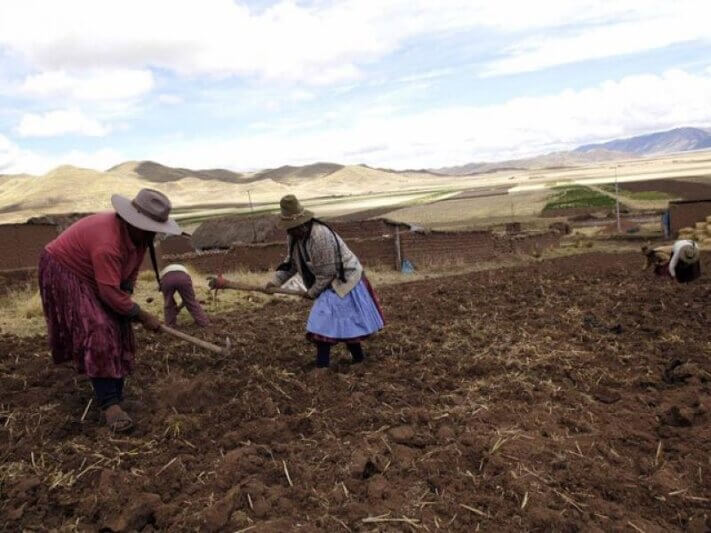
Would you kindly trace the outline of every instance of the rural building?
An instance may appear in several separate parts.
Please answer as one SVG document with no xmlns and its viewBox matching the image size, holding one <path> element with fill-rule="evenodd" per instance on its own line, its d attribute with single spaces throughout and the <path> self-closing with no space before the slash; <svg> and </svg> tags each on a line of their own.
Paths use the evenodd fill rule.
<svg viewBox="0 0 711 533">
<path fill-rule="evenodd" d="M 711 198 L 705 199 L 681 200 L 669 201 L 669 222 L 671 235 L 676 237 L 680 229 L 686 227 L 694 227 L 697 222 L 704 222 L 707 216 L 711 216 Z"/>
</svg>

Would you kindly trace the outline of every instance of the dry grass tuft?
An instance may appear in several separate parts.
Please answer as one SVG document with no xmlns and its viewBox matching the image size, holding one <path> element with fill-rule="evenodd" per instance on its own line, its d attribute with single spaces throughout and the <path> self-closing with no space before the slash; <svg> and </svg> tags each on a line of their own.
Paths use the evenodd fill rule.
<svg viewBox="0 0 711 533">
<path fill-rule="evenodd" d="M 32 336 L 43 333 L 45 326 L 44 316 L 39 291 L 29 284 L 23 287 L 9 291 L 5 296 L 0 299 L 0 330 L 5 333 L 12 333 L 19 336 Z"/>
</svg>

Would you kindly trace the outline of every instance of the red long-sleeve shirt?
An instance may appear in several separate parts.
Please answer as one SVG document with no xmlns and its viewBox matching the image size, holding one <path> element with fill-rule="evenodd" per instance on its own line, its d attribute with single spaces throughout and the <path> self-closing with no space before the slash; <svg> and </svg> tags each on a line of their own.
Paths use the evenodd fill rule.
<svg viewBox="0 0 711 533">
<path fill-rule="evenodd" d="M 138 305 L 133 302 L 129 293 L 121 289 L 122 284 L 134 285 L 146 251 L 146 246 L 136 246 L 130 238 L 126 224 L 113 211 L 87 216 L 73 224 L 45 247 L 48 253 L 82 279 L 90 283 L 105 304 L 121 315 L 134 316 L 138 313 Z"/>
</svg>

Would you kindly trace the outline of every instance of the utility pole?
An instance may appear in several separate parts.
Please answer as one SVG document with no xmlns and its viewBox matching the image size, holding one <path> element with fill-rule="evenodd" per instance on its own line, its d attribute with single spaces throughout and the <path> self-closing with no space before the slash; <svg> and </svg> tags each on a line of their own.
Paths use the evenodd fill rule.
<svg viewBox="0 0 711 533">
<path fill-rule="evenodd" d="M 619 200 L 618 177 L 617 173 L 618 165 L 615 165 L 615 189 L 616 209 L 617 229 L 618 233 L 622 232 L 621 228 L 620 213 Z"/>
<path fill-rule="evenodd" d="M 256 228 L 255 226 L 254 215 L 253 207 L 250 190 L 247 190 L 248 197 L 249 201 L 251 215 L 250 218 L 253 231 L 253 241 L 251 242 L 255 243 L 257 239 Z"/>
</svg>

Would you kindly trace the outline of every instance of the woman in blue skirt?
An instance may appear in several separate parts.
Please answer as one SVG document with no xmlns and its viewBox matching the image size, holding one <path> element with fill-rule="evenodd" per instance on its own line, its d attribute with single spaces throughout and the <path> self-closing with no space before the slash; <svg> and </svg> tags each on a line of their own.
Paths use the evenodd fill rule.
<svg viewBox="0 0 711 533">
<path fill-rule="evenodd" d="M 331 227 L 314 217 L 313 213 L 303 208 L 295 196 L 287 195 L 280 200 L 281 211 L 278 226 L 288 232 L 288 254 L 285 260 L 278 268 L 273 279 L 265 285 L 267 289 L 280 286 L 295 274 L 299 273 L 307 289 L 305 297 L 315 300 L 306 324 L 307 336 L 317 347 L 316 366 L 321 368 L 329 366 L 331 346 L 344 341 L 356 364 L 364 359 L 361 341 L 384 327 L 383 314 L 376 295 L 366 276 L 358 259 L 341 238 Z"/>
</svg>

